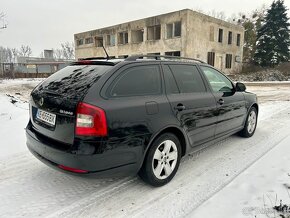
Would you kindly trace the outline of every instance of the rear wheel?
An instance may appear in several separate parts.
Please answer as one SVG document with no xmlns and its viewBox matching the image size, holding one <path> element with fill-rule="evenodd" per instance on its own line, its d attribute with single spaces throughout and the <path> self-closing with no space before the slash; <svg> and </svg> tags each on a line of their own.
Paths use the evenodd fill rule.
<svg viewBox="0 0 290 218">
<path fill-rule="evenodd" d="M 142 167 L 140 171 L 139 170 L 139 175 L 143 180 L 151 185 L 156 187 L 164 185 L 168 183 L 175 175 L 178 169 L 180 161 L 181 155 L 181 147 L 180 143 L 178 139 L 174 134 L 170 133 L 166 133 L 159 136 L 153 143 L 149 150 Z"/>
<path fill-rule="evenodd" d="M 249 112 L 247 118 L 244 128 L 239 134 L 243 137 L 245 137 L 247 138 L 252 136 L 255 132 L 257 124 L 257 109 L 254 107 L 252 107 Z"/>
</svg>

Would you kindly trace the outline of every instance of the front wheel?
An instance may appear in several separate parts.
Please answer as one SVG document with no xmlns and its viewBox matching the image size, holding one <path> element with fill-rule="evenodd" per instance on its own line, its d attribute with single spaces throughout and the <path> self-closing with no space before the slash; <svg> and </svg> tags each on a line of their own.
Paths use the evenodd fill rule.
<svg viewBox="0 0 290 218">
<path fill-rule="evenodd" d="M 139 172 L 139 176 L 146 182 L 153 186 L 159 187 L 168 183 L 175 175 L 178 169 L 181 157 L 181 147 L 180 142 L 174 134 L 170 133 L 165 133 L 158 137 L 153 143 L 149 150 L 142 167 Z"/>
<path fill-rule="evenodd" d="M 257 124 L 257 109 L 255 107 L 251 107 L 251 109 L 249 111 L 245 125 L 243 130 L 240 131 L 240 135 L 247 138 L 251 137 L 255 132 Z"/>
</svg>

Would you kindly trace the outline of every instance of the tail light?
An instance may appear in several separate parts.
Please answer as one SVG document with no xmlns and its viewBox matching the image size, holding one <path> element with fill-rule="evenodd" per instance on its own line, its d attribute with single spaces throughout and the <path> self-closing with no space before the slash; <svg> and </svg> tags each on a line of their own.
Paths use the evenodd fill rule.
<svg viewBox="0 0 290 218">
<path fill-rule="evenodd" d="M 76 127 L 75 131 L 76 135 L 85 136 L 107 136 L 107 125 L 106 116 L 104 110 L 95 106 L 90 105 L 82 102 L 80 102 L 77 107 L 76 120 Z"/>
</svg>

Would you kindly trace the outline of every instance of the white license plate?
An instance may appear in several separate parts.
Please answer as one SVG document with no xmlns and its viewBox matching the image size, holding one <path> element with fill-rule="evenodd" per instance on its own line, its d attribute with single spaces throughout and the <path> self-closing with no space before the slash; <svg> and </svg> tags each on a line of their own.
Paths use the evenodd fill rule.
<svg viewBox="0 0 290 218">
<path fill-rule="evenodd" d="M 39 109 L 37 111 L 36 118 L 41 121 L 43 121 L 43 122 L 48 124 L 52 126 L 55 126 L 56 119 L 56 115 Z"/>
</svg>

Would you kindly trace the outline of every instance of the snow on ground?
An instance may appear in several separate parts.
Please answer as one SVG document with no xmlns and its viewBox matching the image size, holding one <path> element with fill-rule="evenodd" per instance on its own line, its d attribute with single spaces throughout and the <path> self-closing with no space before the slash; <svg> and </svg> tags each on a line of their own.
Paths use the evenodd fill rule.
<svg viewBox="0 0 290 218">
<path fill-rule="evenodd" d="M 19 102 L 11 103 L 12 100 L 16 100 L 15 98 L 11 98 L 7 96 L 1 95 L 0 96 L 0 134 L 1 138 L 0 145 L 0 158 L 5 157 L 17 152 L 26 150 L 26 146 L 23 146 L 23 142 L 25 142 L 25 134 L 24 129 L 29 117 L 28 112 L 28 103 Z"/>
<path fill-rule="evenodd" d="M 40 80 L 13 80 L 0 82 L 0 194 L 1 198 L 0 211 L 0 217 L 123 217 L 199 217 L 206 218 L 225 217 L 268 217 L 261 214 L 261 208 L 271 208 L 275 203 L 275 196 L 277 192 L 277 205 L 280 199 L 285 203 L 290 204 L 290 199 L 286 188 L 290 186 L 289 150 L 290 108 L 290 92 L 283 85 L 272 88 L 249 86 L 248 91 L 256 91 L 261 98 L 259 120 L 257 130 L 254 136 L 248 140 L 235 135 L 189 155 L 183 158 L 181 165 L 174 179 L 166 186 L 159 188 L 153 188 L 145 184 L 137 177 L 113 178 L 102 179 L 98 178 L 86 178 L 69 175 L 51 169 L 34 158 L 26 149 L 24 130 L 28 120 L 28 94 L 31 90 Z M 17 101 L 12 105 L 11 100 Z"/>
<path fill-rule="evenodd" d="M 235 217 L 268 217 L 278 217 L 279 213 L 273 209 L 273 207 L 280 204 L 280 200 L 282 200 L 282 204 L 290 204 L 290 147 L 290 135 L 277 144 L 274 148 L 255 163 L 243 172 L 235 179 L 219 192 L 190 214 L 190 217 L 201 218 L 208 217 L 209 214 L 214 214 L 215 218 Z"/>
</svg>

